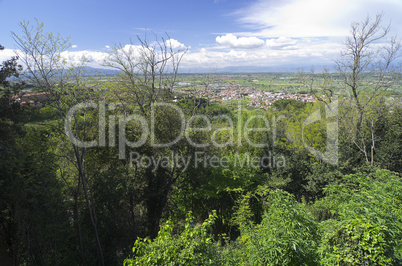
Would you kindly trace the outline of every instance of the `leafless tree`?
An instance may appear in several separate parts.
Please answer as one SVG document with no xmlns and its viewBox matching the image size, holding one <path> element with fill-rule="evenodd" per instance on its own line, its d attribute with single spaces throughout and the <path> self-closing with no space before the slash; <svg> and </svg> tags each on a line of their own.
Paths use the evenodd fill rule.
<svg viewBox="0 0 402 266">
<path fill-rule="evenodd" d="M 392 86 L 395 81 L 395 69 L 392 64 L 399 55 L 401 45 L 399 40 L 394 36 L 389 37 L 390 29 L 390 24 L 384 27 L 382 24 L 384 13 L 379 13 L 374 18 L 367 16 L 362 22 L 354 22 L 351 24 L 350 35 L 346 38 L 345 47 L 341 52 L 340 58 L 334 62 L 341 79 L 338 85 L 326 69 L 321 73 L 316 74 L 313 70 L 308 75 L 299 70 L 299 76 L 301 81 L 318 100 L 328 105 L 333 99 L 335 95 L 335 91 L 340 89 L 345 91 L 347 97 L 340 99 L 340 104 L 342 104 L 342 111 L 338 121 L 344 126 L 345 132 L 351 140 L 352 145 L 358 148 L 364 155 L 366 162 L 372 165 L 374 164 L 374 155 L 375 145 L 378 138 L 375 134 L 375 125 L 381 112 L 380 98 L 384 96 L 383 92 Z"/>
<path fill-rule="evenodd" d="M 397 58 L 400 48 L 400 43 L 394 35 L 387 40 L 390 30 L 390 25 L 382 26 L 383 13 L 378 13 L 374 19 L 368 16 L 361 22 L 352 22 L 350 36 L 346 38 L 345 49 L 341 51 L 341 56 L 339 60 L 336 60 L 336 67 L 341 76 L 343 83 L 348 94 L 352 105 L 356 108 L 357 115 L 356 130 L 356 134 L 359 134 L 366 106 L 370 103 L 380 90 L 388 89 L 391 85 L 386 78 L 392 73 L 393 69 L 391 64 Z M 369 89 L 372 93 L 367 97 L 360 97 L 361 92 L 365 89 Z"/>
<path fill-rule="evenodd" d="M 135 102 L 138 106 L 144 116 L 147 116 L 152 105 L 159 100 L 166 100 L 165 97 L 170 97 L 176 80 L 179 66 L 183 56 L 187 52 L 187 47 L 174 47 L 172 40 L 167 34 L 167 38 L 158 38 L 155 34 L 155 40 L 150 42 L 145 34 L 145 38 L 138 37 L 139 45 L 134 44 L 132 40 L 128 45 L 116 44 L 109 52 L 109 57 L 104 61 L 104 66 L 111 67 L 121 72 L 115 79 L 118 85 L 119 91 L 119 95 L 124 95 L 124 98 Z"/>
<path fill-rule="evenodd" d="M 347 133 L 351 139 L 353 145 L 361 151 L 367 163 L 373 166 L 374 160 L 376 143 L 379 139 L 376 133 L 376 124 L 381 113 L 384 113 L 384 106 L 380 101 L 385 97 L 383 93 L 393 85 L 392 78 L 395 73 L 395 69 L 392 64 L 399 55 L 401 43 L 395 36 L 388 37 L 390 30 L 390 24 L 384 27 L 382 24 L 384 13 L 379 13 L 373 18 L 368 16 L 361 22 L 355 22 L 351 24 L 350 36 L 346 38 L 345 47 L 341 52 L 340 59 L 336 60 L 336 67 L 342 79 L 342 86 L 345 90 L 348 96 L 344 101 L 342 118 Z"/>
</svg>

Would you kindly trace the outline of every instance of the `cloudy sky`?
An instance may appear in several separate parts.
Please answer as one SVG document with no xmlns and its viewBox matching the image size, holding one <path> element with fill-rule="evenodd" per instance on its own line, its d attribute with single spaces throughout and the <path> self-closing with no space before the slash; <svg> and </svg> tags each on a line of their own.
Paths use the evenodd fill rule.
<svg viewBox="0 0 402 266">
<path fill-rule="evenodd" d="M 47 31 L 58 32 L 63 36 L 71 36 L 71 47 L 66 54 L 72 60 L 84 54 L 91 60 L 91 66 L 98 66 L 100 61 L 105 57 L 105 52 L 116 43 L 125 44 L 139 36 L 152 32 L 158 35 L 168 34 L 175 47 L 188 47 L 189 49 L 182 62 L 182 67 L 195 72 L 199 69 L 213 69 L 232 66 L 253 66 L 277 68 L 293 66 L 332 65 L 332 60 L 336 59 L 353 21 L 361 21 L 368 15 L 373 16 L 377 13 L 384 11 L 384 25 L 392 23 L 392 35 L 402 35 L 402 0 L 255 0 L 251 1 L 231 0 L 156 0 L 139 1 L 119 0 L 111 1 L 73 0 L 67 1 L 51 0 L 0 0 L 0 43 L 8 49 L 0 53 L 1 61 L 13 55 L 13 49 L 17 48 L 12 40 L 10 32 L 20 33 L 19 21 L 33 21 L 35 17 L 44 23 Z"/>
</svg>

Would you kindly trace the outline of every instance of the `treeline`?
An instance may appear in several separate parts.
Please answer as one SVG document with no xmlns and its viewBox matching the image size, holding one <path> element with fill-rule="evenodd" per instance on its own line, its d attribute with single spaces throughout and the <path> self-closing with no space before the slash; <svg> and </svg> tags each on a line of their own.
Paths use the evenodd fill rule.
<svg viewBox="0 0 402 266">
<path fill-rule="evenodd" d="M 0 260 L 6 264 L 15 265 L 190 265 L 397 265 L 402 263 L 401 178 L 402 160 L 402 110 L 399 100 L 391 97 L 385 91 L 395 85 L 386 79 L 387 75 L 400 75 L 390 70 L 388 64 L 376 75 L 369 75 L 370 83 L 364 80 L 370 71 L 380 71 L 375 68 L 363 71 L 369 64 L 360 64 L 364 56 L 357 54 L 350 65 L 343 64 L 342 73 L 347 90 L 338 96 L 333 93 L 337 86 L 327 73 L 309 75 L 302 73 L 300 78 L 318 101 L 314 103 L 305 103 L 292 100 L 277 100 L 268 111 L 246 109 L 240 102 L 236 105 L 217 105 L 199 97 L 196 89 L 188 98 L 176 101 L 174 90 L 178 66 L 185 51 L 174 50 L 165 38 L 156 42 L 140 39 L 140 45 L 117 46 L 112 49 L 105 64 L 121 71 L 106 82 L 83 75 L 85 60 L 79 65 L 70 66 L 60 55 L 69 46 L 68 39 L 44 31 L 44 24 L 23 22 L 21 26 L 22 35 L 12 35 L 23 53 L 18 56 L 24 64 L 24 73 L 36 90 L 47 93 L 48 98 L 41 109 L 23 107 L 13 100 L 12 96 L 23 89 L 23 83 L 9 84 L 5 78 L 21 73 L 15 58 L 1 66 L 0 138 L 0 242 Z M 212 82 L 206 75 L 203 80 L 206 90 Z M 378 16 L 373 24 L 368 20 L 366 26 L 378 27 Z M 345 70 L 349 65 L 352 73 Z"/>
</svg>

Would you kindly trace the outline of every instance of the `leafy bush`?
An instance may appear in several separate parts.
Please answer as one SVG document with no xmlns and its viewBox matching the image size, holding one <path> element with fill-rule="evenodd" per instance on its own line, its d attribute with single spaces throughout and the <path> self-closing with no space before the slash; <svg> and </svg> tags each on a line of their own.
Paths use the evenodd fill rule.
<svg viewBox="0 0 402 266">
<path fill-rule="evenodd" d="M 375 173 L 367 175 L 357 174 L 344 176 L 341 184 L 328 186 L 325 190 L 327 195 L 323 200 L 316 203 L 316 207 L 325 209 L 332 214 L 332 219 L 322 222 L 321 227 L 322 240 L 319 249 L 322 264 L 383 265 L 402 264 L 402 192 L 402 180 L 396 174 L 386 170 L 380 170 Z"/>
<path fill-rule="evenodd" d="M 316 263 L 318 259 L 316 255 L 317 239 L 317 231 L 318 225 L 311 214 L 307 212 L 302 204 L 297 203 L 293 196 L 286 192 L 279 190 L 275 190 L 266 198 L 269 205 L 268 209 L 264 213 L 262 222 L 258 225 L 246 224 L 241 225 L 241 238 L 240 240 L 243 244 L 246 265 L 311 265 Z"/>
<path fill-rule="evenodd" d="M 388 241 L 388 234 L 386 226 L 374 224 L 365 218 L 361 219 L 358 218 L 350 221 L 337 224 L 333 227 L 329 226 L 330 232 L 326 234 L 323 234 L 323 239 L 322 246 L 328 245 L 333 249 L 327 256 L 323 256 L 321 262 L 325 265 L 331 264 L 350 265 L 391 265 L 392 260 L 390 256 L 391 252 Z"/>
<path fill-rule="evenodd" d="M 219 265 L 217 253 L 217 247 L 210 235 L 209 231 L 217 216 L 214 211 L 205 222 L 197 226 L 193 226 L 193 219 L 190 212 L 187 218 L 183 232 L 177 235 L 173 235 L 173 231 L 174 227 L 172 222 L 168 221 L 162 227 L 157 237 L 152 242 L 149 238 L 139 239 L 135 242 L 133 249 L 134 257 L 125 260 L 124 265 Z"/>
</svg>

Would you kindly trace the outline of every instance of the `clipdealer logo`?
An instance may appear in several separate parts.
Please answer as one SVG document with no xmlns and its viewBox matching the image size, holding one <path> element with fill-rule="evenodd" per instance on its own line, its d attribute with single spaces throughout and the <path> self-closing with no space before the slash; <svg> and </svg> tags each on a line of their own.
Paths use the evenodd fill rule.
<svg viewBox="0 0 402 266">
<path fill-rule="evenodd" d="M 119 159 L 126 159 L 126 151 L 127 147 L 134 149 L 143 146 L 148 140 L 150 146 L 156 148 L 171 147 L 184 138 L 192 146 L 198 148 L 204 148 L 210 146 L 221 148 L 228 145 L 241 147 L 243 139 L 250 147 L 259 148 L 264 148 L 268 147 L 268 143 L 254 143 L 248 135 L 252 132 L 271 132 L 273 146 L 276 142 L 276 135 L 277 122 L 285 117 L 282 115 L 277 118 L 273 115 L 271 123 L 265 116 L 259 115 L 253 115 L 248 117 L 246 121 L 242 121 L 242 107 L 239 101 L 237 108 L 237 135 L 235 139 L 234 123 L 231 117 L 225 115 L 213 116 L 212 120 L 218 118 L 226 120 L 229 126 L 220 128 L 213 130 L 211 121 L 211 117 L 204 115 L 194 115 L 187 122 L 183 112 L 177 105 L 169 103 L 156 103 L 151 107 L 149 123 L 144 116 L 139 114 L 123 115 L 109 115 L 106 119 L 106 110 L 110 111 L 114 111 L 116 106 L 111 104 L 106 107 L 105 101 L 100 101 L 97 103 L 79 103 L 72 107 L 68 112 L 65 121 L 65 132 L 68 138 L 74 145 L 85 148 L 94 147 L 106 147 L 106 136 L 108 139 L 108 146 L 113 147 L 118 146 L 119 155 Z M 313 113 L 303 122 L 302 131 L 303 144 L 309 152 L 318 158 L 330 164 L 336 165 L 338 162 L 338 129 L 337 118 L 338 112 L 337 101 L 326 107 L 324 115 L 318 110 Z M 180 128 L 179 133 L 172 141 L 165 143 L 157 143 L 155 135 L 155 112 L 156 108 L 168 108 L 177 114 L 180 120 Z M 98 127 L 98 138 L 93 140 L 87 141 L 80 140 L 73 132 L 72 124 L 77 112 L 86 109 L 98 109 L 99 116 Z M 326 148 L 326 152 L 321 152 L 314 149 L 307 144 L 304 139 L 304 131 L 306 126 L 322 119 L 324 117 L 327 119 L 333 117 L 336 122 L 328 122 L 326 129 L 327 133 Z M 156 165 L 168 167 L 173 161 L 177 164 L 182 161 L 183 169 L 187 169 L 190 159 L 169 157 L 154 158 L 143 156 L 136 152 L 130 152 L 130 165 L 134 162 L 138 165 L 146 167 L 155 167 Z M 126 130 L 127 124 L 132 121 L 135 122 L 141 127 L 141 136 L 134 142 L 129 140 L 126 135 Z M 270 165 L 274 167 L 280 165 L 271 164 L 276 158 L 281 157 L 281 166 L 285 165 L 283 155 L 279 156 L 270 152 L 270 158 L 255 158 L 247 155 L 246 164 L 240 164 L 250 167 L 250 161 L 257 162 L 262 166 L 266 160 L 271 161 Z M 203 158 L 204 164 L 200 163 L 200 154 L 192 156 L 196 164 L 195 166 L 204 165 L 206 160 L 209 166 L 217 165 L 221 167 L 225 167 L 227 158 L 223 157 L 219 159 L 208 160 Z M 210 142 L 198 143 L 194 142 L 191 136 L 191 132 L 210 132 Z M 221 131 L 227 131 L 229 137 L 227 141 L 223 143 L 218 142 L 216 136 Z M 207 126 L 201 127 L 192 127 L 191 124 L 196 119 L 204 121 Z M 252 121 L 258 119 L 263 122 L 263 127 L 254 128 L 250 128 Z M 118 122 L 118 143 L 116 143 L 116 122 Z M 105 130 L 108 123 L 108 131 Z M 241 161 L 237 155 L 237 161 Z"/>
<path fill-rule="evenodd" d="M 326 162 L 332 165 L 338 165 L 338 100 L 333 102 L 325 105 L 325 111 L 323 115 L 320 109 L 319 109 L 309 115 L 303 123 L 302 128 L 302 138 L 304 147 L 312 154 L 317 158 Z M 306 126 L 312 123 L 319 121 L 325 117 L 327 121 L 326 126 L 326 145 L 325 152 L 323 152 L 316 150 L 307 144 L 305 140 L 305 130 Z"/>
</svg>

